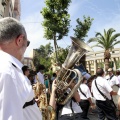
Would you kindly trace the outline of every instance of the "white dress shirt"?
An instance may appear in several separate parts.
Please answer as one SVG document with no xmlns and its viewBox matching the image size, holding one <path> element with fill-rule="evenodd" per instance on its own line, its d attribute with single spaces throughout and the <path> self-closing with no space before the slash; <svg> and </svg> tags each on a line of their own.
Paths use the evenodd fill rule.
<svg viewBox="0 0 120 120">
<path fill-rule="evenodd" d="M 37 73 L 37 74 L 39 82 L 43 84 L 44 86 L 44 75 L 40 72 Z"/>
<path fill-rule="evenodd" d="M 120 84 L 117 76 L 114 75 L 110 80 L 110 78 L 109 74 L 106 78 L 108 81 L 111 87 L 113 87 L 115 85 L 119 85 Z"/>
<path fill-rule="evenodd" d="M 23 109 L 23 105 L 27 102 L 31 101 L 32 100 L 34 96 L 34 91 L 33 93 L 32 86 L 28 83 L 30 83 L 28 79 L 27 80 L 23 73 L 21 69 L 23 65 L 22 64 L 21 62 L 14 57 L 2 51 L 0 51 L 0 57 L 1 55 L 0 62 L 0 120 L 42 120 L 41 112 L 39 110 L 36 104 L 29 106 Z"/>
<path fill-rule="evenodd" d="M 64 106 L 62 110 L 61 115 L 69 114 L 73 113 L 72 112 L 70 105 L 71 100 L 69 100 L 65 106 Z M 80 107 L 76 101 L 75 103 L 72 99 L 72 108 L 75 114 L 76 113 L 81 113 L 82 111 L 81 107 Z"/>
<path fill-rule="evenodd" d="M 117 93 L 120 97 L 120 90 L 119 88 Z"/>
<path fill-rule="evenodd" d="M 118 77 L 119 85 L 120 87 L 120 75 L 116 76 Z"/>
<path fill-rule="evenodd" d="M 96 83 L 100 91 L 109 99 L 111 99 L 110 92 L 113 90 L 108 82 L 105 78 L 101 77 L 97 77 L 96 79 Z M 91 92 L 92 92 L 95 99 L 98 100 L 105 101 L 106 100 L 100 93 L 96 87 L 95 82 L 95 81 L 94 79 L 92 83 Z"/>
<path fill-rule="evenodd" d="M 85 97 L 80 91 L 81 90 L 78 90 L 79 92 L 80 98 L 83 100 L 88 100 L 86 99 L 91 98 L 91 94 L 89 89 L 87 85 L 85 84 L 81 84 L 80 87 L 82 92 L 87 96 Z"/>
</svg>

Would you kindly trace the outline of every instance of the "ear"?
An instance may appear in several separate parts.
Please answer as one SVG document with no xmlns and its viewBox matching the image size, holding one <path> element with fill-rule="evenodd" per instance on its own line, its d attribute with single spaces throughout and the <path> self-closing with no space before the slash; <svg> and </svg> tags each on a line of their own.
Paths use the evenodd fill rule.
<svg viewBox="0 0 120 120">
<path fill-rule="evenodd" d="M 23 41 L 24 37 L 23 39 L 24 35 L 20 35 L 16 38 L 15 42 L 17 46 L 19 46 L 23 45 Z"/>
</svg>

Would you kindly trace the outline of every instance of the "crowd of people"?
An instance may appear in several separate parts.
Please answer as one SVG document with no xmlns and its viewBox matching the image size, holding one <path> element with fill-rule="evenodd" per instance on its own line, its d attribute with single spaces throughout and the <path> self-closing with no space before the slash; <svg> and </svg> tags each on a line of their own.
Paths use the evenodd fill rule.
<svg viewBox="0 0 120 120">
<path fill-rule="evenodd" d="M 106 117 L 111 120 L 117 120 L 118 118 L 116 115 L 116 106 L 119 110 L 120 109 L 119 100 L 118 101 L 118 106 L 117 106 L 113 103 L 108 104 L 108 101 L 106 101 L 106 96 L 111 102 L 112 98 L 112 95 L 117 95 L 117 92 L 113 91 L 112 88 L 115 85 L 119 87 L 120 85 L 120 70 L 118 70 L 116 71 L 116 75 L 114 75 L 114 72 L 112 68 L 109 68 L 106 75 L 105 74 L 102 68 L 98 68 L 96 74 L 97 75 L 91 75 L 84 71 L 83 78 L 81 81 L 80 87 L 78 89 L 71 100 L 69 100 L 67 104 L 63 106 L 61 106 L 57 104 L 55 104 L 55 90 L 57 88 L 53 88 L 54 90 L 53 89 L 54 92 L 52 92 L 52 85 L 53 81 L 56 79 L 58 71 L 57 71 L 50 76 L 50 74 L 45 74 L 44 69 L 45 71 L 45 67 L 44 65 L 40 65 L 37 74 L 35 71 L 31 70 L 30 70 L 28 66 L 23 66 L 22 69 L 23 73 L 30 81 L 31 85 L 32 85 L 36 84 L 37 80 L 36 81 L 36 76 L 38 76 L 38 78 L 39 82 L 46 86 L 46 90 L 48 105 L 50 101 L 50 104 L 55 108 L 53 109 L 57 109 L 56 116 L 58 120 L 74 119 L 77 120 L 79 119 L 84 120 L 89 120 L 88 115 L 88 111 L 90 111 L 90 108 L 95 109 L 96 105 L 97 106 L 98 114 L 100 116 L 98 116 L 100 120 L 104 120 L 105 118 Z M 50 100 L 50 95 L 53 94 L 54 94 L 52 98 L 52 103 Z M 96 81 L 98 81 L 97 86 L 96 88 L 95 80 Z M 98 89 L 98 88 L 104 93 L 101 94 Z M 54 87 L 55 83 L 54 83 L 53 87 Z M 105 99 L 104 97 L 105 95 Z"/>
<path fill-rule="evenodd" d="M 98 68 L 95 75 L 90 75 L 89 73 L 80 71 L 83 77 L 82 77 L 80 85 L 76 91 L 73 94 L 72 98 L 69 99 L 65 105 L 61 105 L 56 102 L 56 88 L 57 90 L 56 78 L 59 72 L 59 69 L 51 76 L 43 71 L 45 70 L 45 65 L 40 65 L 38 71 L 36 72 L 32 70 L 27 66 L 23 66 L 21 62 L 23 56 L 26 49 L 30 43 L 27 39 L 27 35 L 25 29 L 21 23 L 13 18 L 7 17 L 0 20 L 0 53 L 1 57 L 0 62 L 1 65 L 0 70 L 0 120 L 42 120 L 42 114 L 39 108 L 37 103 L 38 101 L 35 97 L 34 91 L 33 90 L 33 86 L 38 82 L 45 86 L 45 91 L 44 91 L 47 96 L 47 101 L 48 105 L 50 105 L 55 109 L 56 113 L 56 120 L 89 120 L 88 113 L 89 109 L 97 109 L 98 117 L 99 120 L 105 120 L 106 117 L 109 120 L 118 120 L 118 115 L 116 113 L 117 109 L 120 110 L 120 98 L 118 98 L 118 102 L 117 107 L 114 102 L 112 97 L 116 95 L 120 96 L 120 88 L 119 90 L 120 82 L 120 70 L 117 70 L 115 74 L 112 68 L 109 68 L 106 74 L 103 68 Z M 68 93 L 74 87 L 74 83 L 69 86 Z M 113 89 L 114 85 L 118 87 L 118 91 L 114 91 Z"/>
</svg>

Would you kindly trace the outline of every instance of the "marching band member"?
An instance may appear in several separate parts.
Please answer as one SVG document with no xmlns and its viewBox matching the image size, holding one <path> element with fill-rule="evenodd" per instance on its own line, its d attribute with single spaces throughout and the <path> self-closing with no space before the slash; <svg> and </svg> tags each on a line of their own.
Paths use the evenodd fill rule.
<svg viewBox="0 0 120 120">
<path fill-rule="evenodd" d="M 107 80 L 104 77 L 104 72 L 102 68 L 98 68 L 96 73 L 97 77 L 92 83 L 92 87 L 91 92 L 92 90 L 93 96 L 94 96 L 96 100 L 96 104 L 98 112 L 98 116 L 99 120 L 105 120 L 105 116 L 108 120 L 118 120 L 117 116 L 116 115 L 116 109 L 114 105 L 114 104 L 111 99 L 111 95 L 117 95 L 117 92 L 114 92 Z"/>
<path fill-rule="evenodd" d="M 114 69 L 110 68 L 108 70 L 108 76 L 106 76 L 106 78 L 111 86 L 112 87 L 115 85 L 119 85 L 119 81 L 117 77 L 113 74 L 113 70 Z"/>
<path fill-rule="evenodd" d="M 79 88 L 79 94 L 81 99 L 79 103 L 83 112 L 81 113 L 81 117 L 84 119 L 89 120 L 88 116 L 87 118 L 88 111 L 90 106 L 93 107 L 96 105 L 94 103 L 93 105 L 91 98 L 92 96 L 88 86 L 85 84 L 87 84 L 87 80 L 88 79 L 84 78 L 81 80 L 81 84 Z"/>
<path fill-rule="evenodd" d="M 76 91 L 73 96 L 73 99 L 71 99 L 63 106 L 62 107 L 58 112 L 58 115 L 57 120 L 80 120 L 81 118 L 81 113 L 82 111 L 79 105 L 78 106 L 78 102 L 80 102 L 80 97 L 78 92 Z M 52 90 L 50 102 L 50 105 L 54 107 L 54 109 L 57 109 L 58 105 L 57 107 L 57 104 L 54 103 L 55 99 L 55 94 L 56 86 L 56 82 L 54 79 L 52 86 Z"/>
<path fill-rule="evenodd" d="M 23 65 L 21 62 L 22 59 L 25 51 L 30 42 L 27 39 L 27 35 L 25 29 L 21 23 L 15 19 L 10 17 L 8 17 L 0 19 L 0 57 L 1 55 L 0 63 L 1 67 L 0 68 L 0 119 L 3 120 L 42 120 L 41 112 L 39 110 L 36 103 L 35 104 L 33 89 L 32 91 L 32 86 L 29 84 L 28 83 L 26 79 L 27 79 L 24 75 L 22 71 L 22 67 Z"/>
</svg>

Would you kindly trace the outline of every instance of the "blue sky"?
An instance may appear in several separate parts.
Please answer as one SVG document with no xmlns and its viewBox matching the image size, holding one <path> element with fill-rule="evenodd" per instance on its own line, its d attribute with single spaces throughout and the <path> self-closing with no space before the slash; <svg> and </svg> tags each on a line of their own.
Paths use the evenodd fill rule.
<svg viewBox="0 0 120 120">
<path fill-rule="evenodd" d="M 89 32 L 88 33 L 88 37 L 84 39 L 86 40 L 86 41 L 92 37 L 96 36 L 95 35 L 95 32 L 99 32 L 103 33 L 104 28 L 105 29 L 107 30 L 110 28 L 114 28 L 116 31 L 116 33 L 120 32 L 120 0 L 70 0 L 72 1 L 69 7 L 69 11 L 71 22 L 71 27 L 68 36 L 63 38 L 62 40 L 58 41 L 58 45 L 64 48 L 71 44 L 70 36 L 74 36 L 74 33 L 73 28 L 75 28 L 76 24 L 76 19 L 79 18 L 81 19 L 79 20 L 83 20 L 83 16 L 85 15 L 86 17 L 89 16 L 92 18 L 94 18 L 94 20 L 91 27 Z M 28 0 L 21 0 L 21 21 L 23 25 L 24 25 L 27 32 L 28 38 L 31 42 L 30 46 L 27 49 L 25 53 L 25 56 L 28 57 L 31 50 L 37 48 L 41 45 L 45 45 L 50 42 L 53 46 L 53 41 L 46 40 L 43 36 L 44 36 L 44 30 L 41 24 L 43 20 L 43 18 L 40 12 L 45 5 L 44 0 Z M 95 48 L 94 48 L 95 51 L 101 49 Z M 115 46 L 118 47 L 116 48 L 120 47 L 120 45 Z"/>
</svg>

